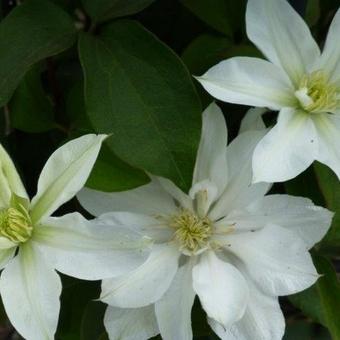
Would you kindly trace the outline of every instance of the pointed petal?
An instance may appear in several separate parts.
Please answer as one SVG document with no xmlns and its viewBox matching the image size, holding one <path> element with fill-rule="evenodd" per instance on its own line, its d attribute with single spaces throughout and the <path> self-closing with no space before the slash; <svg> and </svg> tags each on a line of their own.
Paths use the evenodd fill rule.
<svg viewBox="0 0 340 340">
<path fill-rule="evenodd" d="M 5 249 L 2 248 L 0 251 L 0 270 L 4 268 L 14 256 L 16 251 L 16 247 L 11 246 L 13 247 Z"/>
<path fill-rule="evenodd" d="M 227 215 L 233 210 L 239 208 L 243 208 L 255 200 L 262 198 L 269 189 L 271 184 L 265 183 L 260 183 L 252 185 L 252 157 L 255 147 L 264 135 L 265 131 L 248 131 L 238 136 L 227 148 L 227 157 L 229 169 L 229 181 L 226 188 L 217 202 L 209 214 L 209 216 L 212 220 L 216 220 L 222 218 Z"/>
<path fill-rule="evenodd" d="M 81 205 L 94 216 L 99 216 L 104 213 L 115 211 L 120 211 L 131 212 L 139 214 L 153 215 L 157 215 L 161 213 L 170 214 L 176 209 L 173 199 L 170 194 L 166 192 L 159 182 L 153 181 L 150 183 L 128 191 L 108 193 L 85 188 L 78 193 L 77 197 Z"/>
<path fill-rule="evenodd" d="M 178 259 L 180 254 L 176 246 L 172 244 L 164 244 L 160 245 L 155 245 L 147 261 L 134 271 L 118 278 L 102 280 L 102 289 L 101 300 L 113 306 L 131 308 L 143 307 L 152 303 L 160 299 L 169 287 L 177 271 L 178 265 Z"/>
<path fill-rule="evenodd" d="M 210 319 L 208 321 L 215 333 L 223 340 L 281 340 L 284 334 L 285 326 L 285 322 L 284 317 L 279 305 L 278 298 L 263 294 L 258 288 L 249 281 L 247 280 L 250 290 L 250 294 L 249 299 L 245 313 L 241 320 L 237 322 L 227 329 L 214 320 Z"/>
<path fill-rule="evenodd" d="M 28 196 L 18 173 L 13 162 L 8 154 L 0 143 L 0 188 L 1 186 L 0 195 L 0 208 L 4 208 L 8 207 L 12 194 L 13 193 L 23 198 L 28 199 Z"/>
<path fill-rule="evenodd" d="M 268 107 L 275 110 L 279 110 L 283 107 L 290 107 L 295 106 L 296 100 L 294 96 L 294 89 L 289 79 L 283 70 L 273 64 L 261 59 L 245 57 L 236 57 L 221 62 L 210 69 L 201 77 L 197 78 L 204 88 L 214 97 L 223 101 L 238 104 L 260 107 Z"/>
<path fill-rule="evenodd" d="M 314 266 L 306 245 L 303 240 L 298 237 L 298 234 L 288 229 L 273 225 L 268 225 L 264 228 L 253 232 L 229 234 L 227 238 L 228 242 L 226 248 L 240 258 L 244 264 L 245 269 L 257 284 L 262 289 L 264 293 L 277 296 L 293 294 L 309 287 L 316 282 L 319 277 Z"/>
<path fill-rule="evenodd" d="M 20 247 L 19 253 L 9 264 L 2 273 L 0 281 L 0 290 L 6 312 L 15 329 L 27 340 L 53 340 L 55 332 L 57 327 L 60 304 L 59 297 L 61 293 L 61 284 L 60 279 L 56 272 L 45 263 L 44 257 L 28 244 L 26 244 Z"/>
<path fill-rule="evenodd" d="M 266 129 L 266 127 L 263 121 L 262 116 L 267 110 L 268 109 L 260 108 L 252 108 L 254 109 L 249 109 L 246 114 L 241 123 L 239 134 L 244 132 L 256 130 L 254 131 L 261 131 Z"/>
<path fill-rule="evenodd" d="M 253 160 L 254 182 L 282 182 L 293 178 L 308 168 L 316 158 L 318 147 L 318 142 L 316 130 L 313 122 L 309 114 L 295 111 L 292 109 L 284 109 L 280 112 L 277 124 L 270 131 L 259 143 L 254 151 Z"/>
<path fill-rule="evenodd" d="M 139 340 L 147 340 L 159 334 L 158 327 L 153 305 L 140 308 L 128 309 L 124 308 L 124 309 L 108 306 L 104 319 L 104 324 L 110 339 Z"/>
<path fill-rule="evenodd" d="M 327 232 L 330 226 L 334 214 L 325 208 L 315 206 L 311 200 L 306 198 L 289 196 L 290 195 L 269 195 L 253 203 L 243 210 L 236 211 L 229 215 L 229 223 L 235 225 L 235 230 L 240 229 L 244 231 L 249 231 L 263 228 L 269 223 L 293 230 L 298 234 L 300 238 L 304 240 L 309 250 L 321 240 Z"/>
<path fill-rule="evenodd" d="M 199 263 L 193 267 L 193 287 L 200 299 L 202 305 L 209 317 L 214 319 L 225 327 L 227 327 L 242 318 L 245 311 L 249 295 L 247 284 L 241 273 L 232 265 L 219 259 L 213 251 L 207 251 L 202 256 Z"/>
<path fill-rule="evenodd" d="M 249 0 L 247 8 L 246 17 L 247 34 L 250 39 L 263 53 L 268 59 L 286 71 L 295 85 L 299 83 L 301 77 L 316 60 L 320 55 L 320 51 L 318 46 L 313 38 L 309 29 L 305 22 L 286 0 Z"/>
<path fill-rule="evenodd" d="M 95 280 L 112 277 L 125 274 L 130 271 L 135 269 L 144 262 L 148 254 L 145 250 L 147 244 L 145 240 L 142 240 L 141 236 L 132 230 L 125 227 L 112 225 L 106 225 L 96 220 L 92 221 L 88 221 L 78 213 L 74 213 L 59 217 L 52 217 L 44 219 L 44 224 L 35 228 L 33 240 L 50 263 L 59 271 L 70 276 L 88 280 Z"/>
<path fill-rule="evenodd" d="M 330 81 L 338 86 L 340 85 L 340 47 L 338 41 L 340 33 L 340 10 L 339 8 L 334 17 L 329 29 L 326 41 L 325 46 L 320 59 L 317 63 L 314 68 L 316 70 L 321 69 L 326 72 L 330 77 Z"/>
<path fill-rule="evenodd" d="M 89 134 L 68 142 L 54 152 L 50 157 L 44 167 L 39 178 L 38 185 L 38 191 L 32 201 L 31 213 L 32 221 L 35 223 L 44 217 L 52 214 L 56 209 L 76 195 L 76 194 L 84 185 L 90 173 L 98 155 L 102 142 L 106 137 L 106 135 L 99 135 Z"/>
<path fill-rule="evenodd" d="M 177 273 L 170 287 L 161 299 L 155 303 L 155 310 L 158 323 L 162 337 L 162 339 L 167 340 L 179 339 L 184 340 L 192 340 L 193 335 L 191 325 L 191 311 L 195 297 L 195 292 L 193 291 L 192 272 L 192 265 L 190 261 L 178 269 Z"/>
<path fill-rule="evenodd" d="M 228 136 L 225 119 L 221 110 L 214 102 L 203 112 L 203 122 L 201 138 L 198 151 L 197 156 L 193 179 L 193 184 L 206 180 L 212 181 L 218 188 L 220 192 L 224 190 L 227 182 L 227 170 L 228 172 L 226 154 L 226 148 L 228 140 Z"/>
<path fill-rule="evenodd" d="M 321 114 L 314 117 L 315 126 L 317 131 L 318 137 L 318 141 L 319 149 L 316 158 L 320 162 L 325 164 L 331 168 L 340 180 L 340 150 L 339 146 L 340 140 L 340 116 L 337 115 Z"/>
</svg>

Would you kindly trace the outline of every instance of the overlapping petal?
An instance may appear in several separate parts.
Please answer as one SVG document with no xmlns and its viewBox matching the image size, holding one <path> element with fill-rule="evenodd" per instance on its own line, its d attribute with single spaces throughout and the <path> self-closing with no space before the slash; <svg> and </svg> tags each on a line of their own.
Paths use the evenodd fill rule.
<svg viewBox="0 0 340 340">
<path fill-rule="evenodd" d="M 147 258 L 148 254 L 147 249 L 148 241 L 144 239 L 140 235 L 124 226 L 107 225 L 100 221 L 88 221 L 78 213 L 73 213 L 60 217 L 55 217 L 45 218 L 43 225 L 36 226 L 33 239 L 45 257 L 54 268 L 63 273 L 75 277 L 88 280 L 95 280 L 122 275 L 135 269 Z"/>
<path fill-rule="evenodd" d="M 102 285 L 102 289 L 101 300 L 113 306 L 129 308 L 134 308 L 143 307 L 155 302 L 160 299 L 169 287 L 178 269 L 178 259 L 180 254 L 176 245 L 172 244 L 163 244 L 161 245 L 154 245 L 153 249 L 148 259 L 140 267 L 128 274 L 117 278 L 103 280 Z"/>
<path fill-rule="evenodd" d="M 192 263 L 189 261 L 181 267 L 178 270 L 169 288 L 160 300 L 155 303 L 155 310 L 162 339 L 167 340 L 179 339 L 184 340 L 191 340 L 193 336 L 191 325 L 191 310 L 194 302 L 195 294 L 193 290 L 192 273 Z"/>
<path fill-rule="evenodd" d="M 60 304 L 59 297 L 61 293 L 61 283 L 59 277 L 52 267 L 45 262 L 46 260 L 39 251 L 28 244 L 21 247 L 19 253 L 8 265 L 4 270 L 0 279 L 0 289 L 2 298 L 7 314 L 16 330 L 28 340 L 53 340 L 55 331 L 57 327 Z"/>
<path fill-rule="evenodd" d="M 280 66 L 288 74 L 295 85 L 299 83 L 301 77 L 316 61 L 320 54 L 319 47 L 313 38 L 309 29 L 305 22 L 286 0 L 249 0 L 246 13 L 246 22 L 247 34 L 250 39 L 263 53 L 266 57 L 276 65 Z"/>
<path fill-rule="evenodd" d="M 267 61 L 261 59 L 245 57 L 236 57 L 223 61 L 209 69 L 203 76 L 197 78 L 202 85 L 212 96 L 223 101 L 238 104 L 242 104 L 259 107 L 268 107 L 272 109 L 278 110 L 284 107 L 290 107 L 295 105 L 296 101 L 294 97 L 294 89 L 288 77 L 282 69 L 275 65 Z"/>
<path fill-rule="evenodd" d="M 253 155 L 253 162 L 254 182 L 280 182 L 289 180 L 308 168 L 316 158 L 318 150 L 318 141 L 317 134 L 314 123 L 309 114 L 291 109 L 287 108 L 280 111 L 277 123 L 259 143 L 256 148 Z"/>
<path fill-rule="evenodd" d="M 40 221 L 43 217 L 51 215 L 56 209 L 76 195 L 76 194 L 84 185 L 94 164 L 100 149 L 102 142 L 106 137 L 106 135 L 99 135 L 89 134 L 73 140 L 58 148 L 50 157 L 44 167 L 39 178 L 38 185 L 38 190 L 36 196 L 32 199 L 31 216 L 33 223 Z"/>
</svg>

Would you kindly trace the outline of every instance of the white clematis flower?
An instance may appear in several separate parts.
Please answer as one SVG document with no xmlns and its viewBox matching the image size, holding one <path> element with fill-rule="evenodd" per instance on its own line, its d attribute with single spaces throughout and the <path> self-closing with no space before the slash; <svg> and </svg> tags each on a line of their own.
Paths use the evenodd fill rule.
<svg viewBox="0 0 340 340">
<path fill-rule="evenodd" d="M 122 274 L 139 266 L 143 260 L 140 253 L 140 236 L 136 237 L 134 232 L 129 233 L 126 229 L 94 225 L 76 212 L 60 217 L 49 217 L 55 210 L 73 197 L 84 185 L 95 162 L 102 143 L 106 136 L 90 134 L 69 142 L 55 151 L 48 160 L 40 175 L 37 194 L 30 200 L 12 161 L 0 144 L 0 267 L 3 271 L 0 280 L 0 292 L 7 315 L 18 332 L 27 340 L 52 340 L 57 327 L 60 305 L 61 281 L 55 270 L 79 278 L 90 280 L 96 280 Z M 112 230 L 116 230 L 115 239 L 112 238 Z"/>
<path fill-rule="evenodd" d="M 247 33 L 249 38 L 263 53 L 269 61 L 257 58 L 237 57 L 223 61 L 210 69 L 198 80 L 211 95 L 223 101 L 259 107 L 265 107 L 280 111 L 277 123 L 274 127 L 259 143 L 254 151 L 253 162 L 254 182 L 281 182 L 293 178 L 303 171 L 316 160 L 327 165 L 340 177 L 340 50 L 338 39 L 340 32 L 340 9 L 336 14 L 330 28 L 322 55 L 303 19 L 296 13 L 286 0 L 248 0 L 246 16 Z"/>
<path fill-rule="evenodd" d="M 295 293 L 312 285 L 318 277 L 308 250 L 323 237 L 330 225 L 332 214 L 328 210 L 315 206 L 310 200 L 286 195 L 265 196 L 270 186 L 266 183 L 251 185 L 251 155 L 256 144 L 263 135 L 263 130 L 243 132 L 227 147 L 227 132 L 223 115 L 216 105 L 212 104 L 203 115 L 203 130 L 197 157 L 192 186 L 188 196 L 169 180 L 153 176 L 150 183 L 133 190 L 119 193 L 104 193 L 84 188 L 78 196 L 81 203 L 89 212 L 98 217 L 98 223 L 132 228 L 154 240 L 152 251 L 146 262 L 134 271 L 116 278 L 103 280 L 101 300 L 109 304 L 105 318 L 105 325 L 111 339 L 143 340 L 160 333 L 164 340 L 192 340 L 191 311 L 195 296 L 198 296 L 214 330 L 223 339 L 249 339 L 274 340 L 283 337 L 284 323 L 277 296 Z M 259 129 L 258 119 L 254 119 L 255 128 Z M 242 129 L 246 129 L 253 124 L 245 124 Z"/>
</svg>

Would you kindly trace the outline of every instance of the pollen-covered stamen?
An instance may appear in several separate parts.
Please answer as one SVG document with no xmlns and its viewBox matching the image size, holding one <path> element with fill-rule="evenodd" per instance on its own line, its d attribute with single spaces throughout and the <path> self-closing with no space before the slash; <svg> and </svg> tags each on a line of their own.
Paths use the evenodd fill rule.
<svg viewBox="0 0 340 340">
<path fill-rule="evenodd" d="M 332 111 L 336 109 L 339 105 L 339 92 L 337 88 L 334 84 L 330 83 L 328 77 L 320 70 L 304 76 L 300 81 L 299 90 L 295 92 L 295 95 L 298 99 L 303 109 L 309 112 L 323 112 Z"/>
<path fill-rule="evenodd" d="M 175 228 L 175 238 L 180 245 L 182 250 L 186 250 L 190 253 L 195 253 L 201 249 L 206 247 L 212 234 L 212 230 L 213 226 L 211 221 L 206 217 L 201 218 L 191 212 L 187 210 L 183 210 L 177 215 L 173 216 L 170 222 L 170 227 Z"/>
<path fill-rule="evenodd" d="M 15 208 L 11 207 L 7 209 L 0 212 L 0 236 L 7 238 L 13 242 L 18 243 L 24 243 L 30 238 L 32 234 L 33 228 L 30 217 L 26 209 L 20 204 Z"/>
</svg>

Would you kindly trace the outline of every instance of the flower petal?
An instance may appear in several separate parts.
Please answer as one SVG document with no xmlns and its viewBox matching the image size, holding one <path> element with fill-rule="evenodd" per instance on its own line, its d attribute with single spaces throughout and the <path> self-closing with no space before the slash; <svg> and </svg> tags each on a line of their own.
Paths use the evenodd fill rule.
<svg viewBox="0 0 340 340">
<path fill-rule="evenodd" d="M 213 102 L 203 113 L 203 121 L 201 138 L 198 150 L 194 173 L 193 180 L 193 185 L 205 180 L 210 180 L 217 186 L 220 192 L 224 190 L 227 182 L 227 173 L 228 171 L 226 155 L 226 148 L 228 140 L 228 134 L 224 117 L 220 108 Z"/>
<path fill-rule="evenodd" d="M 282 182 L 293 178 L 309 167 L 316 158 L 318 147 L 318 142 L 316 130 L 313 121 L 308 113 L 298 112 L 291 109 L 284 109 L 280 112 L 277 124 L 271 130 L 259 143 L 254 151 L 253 160 L 254 182 Z"/>
<path fill-rule="evenodd" d="M 0 188 L 1 186 L 0 195 L 0 208 L 7 208 L 13 193 L 23 198 L 28 199 L 28 196 L 13 162 L 8 154 L 0 143 Z"/>
<path fill-rule="evenodd" d="M 62 289 L 60 279 L 56 272 L 46 264 L 43 256 L 28 243 L 20 247 L 19 253 L 9 264 L 2 273 L 0 281 L 0 291 L 7 315 L 15 328 L 26 340 L 41 340 L 54 339 L 54 335 L 57 327 L 60 304 L 59 297 Z"/>
<path fill-rule="evenodd" d="M 314 67 L 315 71 L 320 69 L 326 72 L 329 76 L 332 83 L 336 83 L 338 87 L 340 84 L 340 47 L 338 42 L 338 38 L 340 34 L 340 10 L 339 8 L 334 17 L 329 29 L 325 45 L 320 59 Z"/>
<path fill-rule="evenodd" d="M 228 216 L 230 223 L 234 225 L 236 229 L 247 230 L 247 231 L 256 230 L 264 227 L 269 223 L 293 230 L 298 234 L 300 238 L 304 240 L 309 249 L 321 240 L 327 232 L 332 221 L 333 213 L 326 209 L 321 207 L 315 206 L 311 200 L 306 198 L 289 196 L 290 195 L 269 195 L 253 203 L 243 210 L 235 211 Z"/>
<path fill-rule="evenodd" d="M 197 78 L 204 88 L 214 97 L 223 101 L 238 104 L 260 107 L 268 107 L 272 109 L 278 110 L 284 107 L 290 107 L 295 106 L 296 102 L 294 95 L 294 89 L 287 75 L 278 67 L 262 59 L 245 57 L 236 57 L 221 62 L 211 68 L 201 77 Z"/>
<path fill-rule="evenodd" d="M 0 270 L 2 270 L 9 262 L 14 256 L 16 251 L 16 247 L 11 246 L 13 247 L 5 249 L 2 248 L 0 251 Z"/>
<path fill-rule="evenodd" d="M 339 146 L 340 140 L 340 116 L 336 115 L 324 114 L 313 117 L 318 136 L 318 141 L 319 149 L 316 158 L 320 162 L 325 164 L 331 168 L 340 180 L 340 150 Z"/>
<path fill-rule="evenodd" d="M 113 306 L 128 308 L 134 308 L 143 307 L 152 303 L 160 299 L 169 287 L 178 269 L 178 259 L 180 254 L 177 248 L 174 244 L 164 244 L 160 245 L 155 245 L 147 261 L 134 271 L 118 278 L 102 280 L 102 289 L 101 300 Z"/>
<path fill-rule="evenodd" d="M 137 213 L 137 214 L 156 215 L 163 213 L 170 214 L 176 209 L 173 199 L 170 194 L 166 192 L 159 182 L 155 181 L 152 181 L 147 184 L 134 189 L 122 192 L 116 192 L 110 193 L 97 191 L 86 188 L 80 191 L 77 197 L 81 205 L 94 216 L 99 216 L 104 213 L 115 211 L 121 211 Z"/>
<path fill-rule="evenodd" d="M 195 297 L 195 292 L 193 291 L 192 274 L 192 265 L 190 261 L 178 269 L 177 273 L 170 287 L 160 300 L 155 303 L 155 311 L 162 339 L 167 340 L 179 339 L 184 340 L 192 340 L 193 335 L 191 325 L 191 311 Z"/>
<path fill-rule="evenodd" d="M 217 335 L 223 340 L 281 340 L 284 334 L 285 326 L 285 322 L 284 317 L 279 305 L 278 298 L 266 295 L 249 282 L 247 280 L 250 291 L 250 295 L 246 310 L 242 319 L 237 322 L 230 327 L 225 329 L 222 325 L 212 319 L 208 319 L 209 324 Z"/>
<path fill-rule="evenodd" d="M 99 135 L 89 134 L 73 140 L 67 143 L 55 151 L 50 157 L 44 167 L 40 175 L 38 183 L 38 191 L 32 201 L 31 214 L 33 223 L 40 221 L 43 217 L 51 215 L 56 209 L 76 195 L 76 194 L 84 185 L 89 175 L 98 155 L 102 142 L 106 137 L 106 135 Z"/>
<path fill-rule="evenodd" d="M 55 217 L 45 218 L 42 225 L 36 227 L 34 233 L 33 240 L 50 263 L 59 271 L 70 276 L 88 280 L 95 280 L 112 277 L 125 274 L 135 269 L 144 262 L 148 255 L 145 250 L 147 243 L 141 236 L 132 230 L 122 226 L 106 225 L 97 220 L 92 221 L 88 221 L 78 213 L 73 213 L 60 217 Z"/>
<path fill-rule="evenodd" d="M 233 323 L 241 319 L 245 311 L 249 295 L 247 284 L 241 273 L 232 265 L 219 259 L 213 251 L 207 251 L 202 256 L 198 264 L 193 267 L 193 286 L 194 290 L 198 295 L 202 305 L 209 317 L 214 319 L 225 327 L 229 326 Z"/>
<path fill-rule="evenodd" d="M 306 245 L 303 240 L 299 238 L 298 234 L 288 229 L 273 225 L 268 225 L 264 228 L 253 232 L 229 234 L 226 238 L 228 244 L 226 248 L 240 258 L 244 264 L 246 270 L 249 274 L 263 290 L 264 293 L 277 296 L 293 294 L 309 287 L 316 282 L 319 276 L 316 271 Z"/>
<path fill-rule="evenodd" d="M 267 109 L 263 108 L 253 108 L 248 110 L 245 116 L 242 120 L 239 132 L 239 134 L 244 132 L 256 130 L 254 131 L 261 131 L 266 129 L 266 127 L 263 121 L 262 116 L 266 111 L 267 113 Z"/>
<path fill-rule="evenodd" d="M 281 66 L 287 73 L 295 85 L 299 83 L 301 77 L 316 60 L 320 55 L 319 47 L 313 38 L 309 29 L 305 22 L 286 0 L 249 0 L 246 13 L 246 18 L 247 34 L 249 38 L 263 53 L 266 57 L 276 65 Z"/>
<path fill-rule="evenodd" d="M 262 198 L 269 189 L 271 184 L 265 183 L 259 183 L 252 185 L 252 164 L 251 164 L 253 152 L 258 143 L 264 135 L 265 131 L 248 131 L 238 136 L 227 148 L 227 157 L 229 169 L 229 181 L 226 188 L 217 202 L 209 214 L 209 216 L 213 221 L 224 217 L 229 214 L 232 210 L 239 208 L 243 208 L 255 200 Z"/>
<path fill-rule="evenodd" d="M 108 307 L 105 313 L 104 322 L 105 327 L 110 339 L 139 340 L 147 340 L 159 334 L 158 327 L 153 305 L 140 308 L 128 309 L 124 308 L 124 309 L 108 306 Z"/>
</svg>

